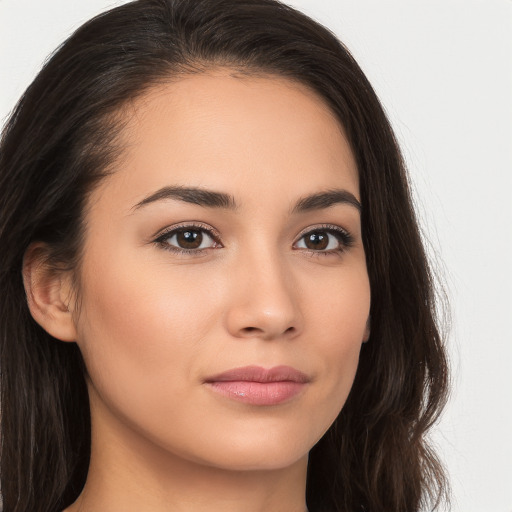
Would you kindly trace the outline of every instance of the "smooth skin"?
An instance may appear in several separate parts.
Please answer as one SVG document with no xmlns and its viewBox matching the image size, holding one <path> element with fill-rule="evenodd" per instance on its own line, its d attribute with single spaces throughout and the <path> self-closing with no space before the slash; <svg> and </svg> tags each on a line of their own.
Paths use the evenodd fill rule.
<svg viewBox="0 0 512 512">
<path fill-rule="evenodd" d="M 272 76 L 237 76 L 231 69 L 218 68 L 152 89 L 125 109 L 127 124 L 120 135 L 125 149 L 113 172 L 90 196 L 83 259 L 78 274 L 80 302 L 76 300 L 70 274 L 52 275 L 40 265 L 41 244 L 32 245 L 25 258 L 25 284 L 33 317 L 54 337 L 78 344 L 87 366 L 92 422 L 92 450 L 89 476 L 80 498 L 65 512 L 203 512 L 304 512 L 308 452 L 334 421 L 346 401 L 357 367 L 361 345 L 369 336 L 370 289 L 361 234 L 360 212 L 354 201 L 341 199 L 301 211 L 293 208 L 301 198 L 336 189 L 359 200 L 358 171 L 341 125 L 323 101 L 305 86 Z M 268 368 L 288 364 L 309 376 L 303 391 L 285 402 L 272 406 L 251 405 L 217 393 L 205 384 L 206 377 L 249 364 Z M 196 205 L 165 192 L 165 187 L 185 187 L 229 194 L 237 207 Z"/>
</svg>

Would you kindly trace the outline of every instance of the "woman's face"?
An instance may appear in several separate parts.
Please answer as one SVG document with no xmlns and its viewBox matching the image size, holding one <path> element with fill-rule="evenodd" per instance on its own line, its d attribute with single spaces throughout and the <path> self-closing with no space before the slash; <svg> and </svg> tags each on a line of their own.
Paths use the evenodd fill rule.
<svg viewBox="0 0 512 512">
<path fill-rule="evenodd" d="M 233 77 L 228 70 L 216 70 L 155 88 L 131 105 L 122 137 L 125 149 L 112 174 L 92 194 L 89 204 L 83 262 L 80 271 L 81 310 L 76 319 L 77 341 L 88 368 L 93 428 L 98 432 L 116 432 L 116 442 L 156 448 L 167 456 L 225 469 L 276 469 L 303 459 L 336 418 L 347 398 L 357 367 L 361 343 L 367 338 L 370 291 L 361 234 L 358 176 L 353 154 L 335 117 L 319 97 L 305 87 L 279 78 Z"/>
</svg>

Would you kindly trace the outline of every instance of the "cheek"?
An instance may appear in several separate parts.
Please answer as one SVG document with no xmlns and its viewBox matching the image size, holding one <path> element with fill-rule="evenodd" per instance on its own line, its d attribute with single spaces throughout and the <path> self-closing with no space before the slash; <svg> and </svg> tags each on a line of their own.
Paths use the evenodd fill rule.
<svg viewBox="0 0 512 512">
<path fill-rule="evenodd" d="M 341 276 L 339 280 L 332 280 L 329 289 L 329 293 L 325 293 L 322 299 L 312 301 L 309 307 L 311 323 L 316 326 L 316 330 L 319 334 L 317 341 L 318 355 L 322 356 L 323 370 L 329 384 L 329 396 L 341 408 L 350 390 L 357 369 L 362 342 L 365 338 L 370 306 L 370 288 L 365 266 L 359 271 Z"/>
<path fill-rule="evenodd" d="M 104 266 L 90 265 L 96 270 L 84 276 L 83 315 L 79 324 L 79 343 L 91 380 L 105 399 L 125 401 L 143 402 L 155 394 L 155 390 L 172 388 L 178 391 L 183 388 L 189 374 L 197 363 L 197 355 L 202 352 L 205 338 L 211 327 L 211 319 L 215 318 L 216 303 L 214 296 L 202 294 L 185 279 L 166 279 L 162 272 L 149 273 L 142 264 L 132 264 L 127 257 L 118 260 L 124 263 L 115 265 L 102 260 Z"/>
<path fill-rule="evenodd" d="M 371 295 L 368 274 L 363 260 L 356 264 L 334 271 L 327 276 L 311 274 L 304 283 L 302 295 L 307 298 L 303 308 L 310 322 L 321 332 L 326 332 L 325 340 L 328 340 L 341 350 L 344 345 L 359 344 L 363 340 L 369 315 Z"/>
</svg>

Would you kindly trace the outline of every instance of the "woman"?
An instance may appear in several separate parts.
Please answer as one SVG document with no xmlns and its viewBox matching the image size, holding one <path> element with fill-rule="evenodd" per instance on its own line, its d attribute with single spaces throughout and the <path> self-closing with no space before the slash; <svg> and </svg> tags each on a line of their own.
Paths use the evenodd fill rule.
<svg viewBox="0 0 512 512">
<path fill-rule="evenodd" d="M 138 0 L 109 11 L 85 24 L 55 53 L 21 99 L 4 130 L 0 158 L 0 185 L 2 420 L 1 481 L 5 511 L 236 511 L 412 511 L 439 504 L 445 492 L 444 472 L 424 436 L 438 416 L 446 397 L 447 371 L 444 351 L 436 323 L 432 282 L 411 203 L 403 161 L 388 122 L 372 88 L 349 53 L 330 32 L 302 14 L 274 0 Z"/>
</svg>

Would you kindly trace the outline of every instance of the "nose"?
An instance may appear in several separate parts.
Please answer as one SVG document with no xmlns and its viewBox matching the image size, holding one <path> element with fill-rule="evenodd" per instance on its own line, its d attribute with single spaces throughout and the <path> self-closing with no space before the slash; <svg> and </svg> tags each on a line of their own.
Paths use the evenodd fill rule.
<svg viewBox="0 0 512 512">
<path fill-rule="evenodd" d="M 231 335 L 240 338 L 260 338 L 266 340 L 271 340 L 280 338 L 289 339 L 296 337 L 303 329 L 303 317 L 300 306 L 300 291 L 298 285 L 294 279 L 290 268 L 277 256 L 259 254 L 262 256 L 246 259 L 232 271 L 230 283 L 230 297 L 225 319 L 227 324 L 227 328 Z"/>
</svg>

